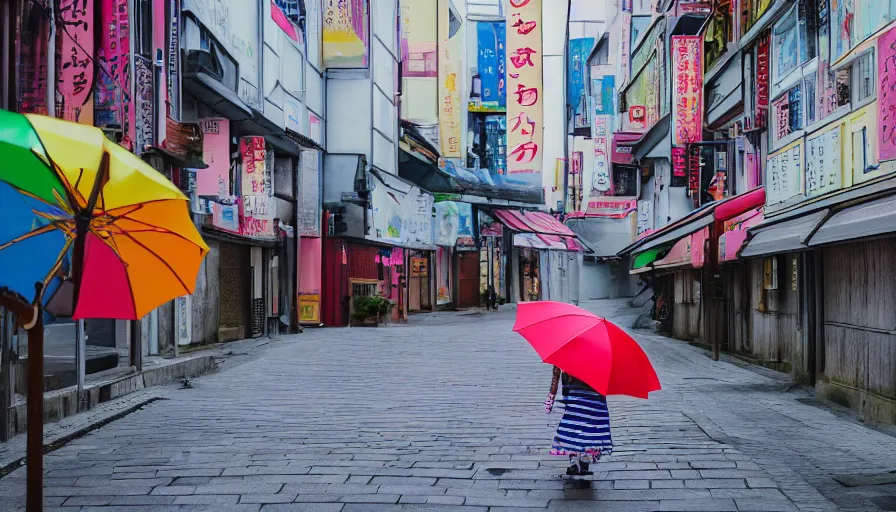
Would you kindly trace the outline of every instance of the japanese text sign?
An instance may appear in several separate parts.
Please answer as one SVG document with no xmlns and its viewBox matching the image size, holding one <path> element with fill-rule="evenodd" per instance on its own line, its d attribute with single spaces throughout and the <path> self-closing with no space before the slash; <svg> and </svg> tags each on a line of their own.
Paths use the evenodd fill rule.
<svg viewBox="0 0 896 512">
<path fill-rule="evenodd" d="M 878 106 L 879 122 L 878 139 L 879 157 L 881 161 L 896 159 L 896 29 L 892 29 L 878 39 Z"/>
<path fill-rule="evenodd" d="M 696 142 L 702 140 L 703 96 L 703 76 L 702 37 L 696 36 L 672 36 L 673 77 L 673 97 L 674 145 L 681 146 L 690 142 Z"/>
<path fill-rule="evenodd" d="M 507 163 L 509 179 L 523 181 L 527 185 L 540 188 L 543 159 L 542 152 L 543 130 L 543 106 L 542 4 L 542 0 L 508 0 L 507 53 L 507 144 L 508 150 Z"/>
<path fill-rule="evenodd" d="M 802 163 L 802 149 L 801 144 L 797 144 L 768 158 L 766 188 L 766 205 L 781 203 L 800 194 L 802 190 L 800 171 Z"/>
<path fill-rule="evenodd" d="M 242 162 L 242 180 L 241 184 L 242 206 L 242 216 L 240 226 L 241 234 L 248 236 L 274 237 L 274 223 L 272 171 L 265 145 L 264 137 L 245 137 L 240 139 L 240 150 Z"/>
<path fill-rule="evenodd" d="M 822 134 L 806 139 L 806 194 L 812 196 L 822 194 L 839 189 L 842 183 L 840 130 L 839 126 Z"/>
</svg>

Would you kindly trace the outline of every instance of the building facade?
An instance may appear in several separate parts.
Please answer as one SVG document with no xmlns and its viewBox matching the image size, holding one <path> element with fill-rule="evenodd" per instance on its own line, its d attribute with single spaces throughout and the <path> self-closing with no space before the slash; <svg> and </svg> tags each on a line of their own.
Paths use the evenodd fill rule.
<svg viewBox="0 0 896 512">
<path fill-rule="evenodd" d="M 895 279 L 886 263 L 892 254 L 895 152 L 891 150 L 889 92 L 895 12 L 886 2 L 811 0 L 745 0 L 618 2 L 607 30 L 590 57 L 591 112 L 596 120 L 614 101 L 607 121 L 592 122 L 591 141 L 595 144 L 592 180 L 603 189 L 598 207 L 626 199 L 637 218 L 636 231 L 623 247 L 591 248 L 609 262 L 618 261 L 655 296 L 652 320 L 673 335 L 734 353 L 794 375 L 799 382 L 814 385 L 820 397 L 851 407 L 867 420 L 896 423 L 894 311 L 886 305 Z M 590 246 L 600 246 L 622 222 L 624 208 L 614 204 L 615 227 L 585 200 L 589 187 L 569 187 L 567 201 L 577 212 L 569 222 Z M 634 170 L 632 197 L 618 197 L 617 171 Z M 606 271 L 600 277 L 608 282 L 618 278 Z"/>
</svg>

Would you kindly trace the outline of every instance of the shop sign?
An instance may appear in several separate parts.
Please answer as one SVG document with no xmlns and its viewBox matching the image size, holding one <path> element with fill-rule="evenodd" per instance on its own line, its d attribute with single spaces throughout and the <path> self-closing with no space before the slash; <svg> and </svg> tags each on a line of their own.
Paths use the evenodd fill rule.
<svg viewBox="0 0 896 512">
<path fill-rule="evenodd" d="M 411 277 L 429 277 L 429 258 L 423 257 L 411 257 Z"/>
<path fill-rule="evenodd" d="M 771 205 L 781 203 L 800 194 L 802 190 L 801 177 L 802 149 L 801 144 L 798 143 L 768 158 L 767 169 L 766 192 L 766 204 Z"/>
<path fill-rule="evenodd" d="M 878 67 L 878 113 L 880 126 L 878 130 L 878 148 L 880 161 L 896 159 L 896 29 L 892 29 L 878 39 L 878 53 L 877 57 Z"/>
<path fill-rule="evenodd" d="M 507 88 L 508 92 L 507 107 L 507 171 L 510 178 L 524 182 L 527 186 L 540 188 L 542 184 L 543 158 L 542 152 L 543 138 L 543 60 L 542 37 L 542 0 L 510 0 L 508 4 L 507 50 Z"/>
<path fill-rule="evenodd" d="M 150 60 L 140 55 L 135 55 L 134 59 L 135 103 L 135 153 L 140 156 L 146 149 L 155 145 L 154 71 Z"/>
<path fill-rule="evenodd" d="M 176 318 L 177 340 L 178 345 L 183 346 L 189 345 L 192 340 L 192 295 L 187 295 L 175 298 L 175 310 Z"/>
<path fill-rule="evenodd" d="M 473 234 L 473 217 L 472 206 L 468 203 L 457 203 L 458 211 L 458 233 L 457 246 L 467 248 L 475 248 L 475 240 Z"/>
<path fill-rule="evenodd" d="M 679 177 L 684 178 L 687 173 L 687 152 L 685 148 L 679 147 L 673 147 L 671 150 L 671 154 L 673 174 L 674 177 Z"/>
<path fill-rule="evenodd" d="M 615 199 L 605 198 L 600 200 L 595 200 L 589 201 L 587 208 L 587 214 L 591 216 L 606 217 L 614 217 L 619 218 L 624 217 L 637 209 L 637 199 Z"/>
<path fill-rule="evenodd" d="M 439 92 L 439 125 L 440 131 L 439 138 L 442 156 L 446 158 L 460 158 L 464 155 L 461 149 L 462 129 L 462 114 L 461 91 L 464 87 L 461 80 L 463 67 L 463 41 L 461 36 L 465 33 L 459 30 L 452 34 L 450 23 L 450 1 L 440 0 L 438 4 L 438 31 L 439 43 L 438 70 Z"/>
<path fill-rule="evenodd" d="M 646 129 L 646 118 L 647 112 L 645 106 L 637 105 L 639 106 L 633 106 L 629 108 L 629 121 L 632 127 L 638 129 Z"/>
<path fill-rule="evenodd" d="M 807 196 L 816 196 L 840 189 L 842 184 L 841 177 L 842 173 L 841 158 L 840 127 L 838 124 L 835 128 L 806 140 L 806 184 L 805 188 Z"/>
<path fill-rule="evenodd" d="M 700 141 L 702 137 L 703 103 L 703 56 L 703 41 L 701 36 L 672 36 L 673 67 L 673 127 L 674 133 L 673 144 L 677 146 L 683 146 L 688 143 Z"/>
<path fill-rule="evenodd" d="M 225 118 L 206 118 L 199 120 L 198 124 L 203 135 L 203 161 L 208 165 L 207 169 L 197 171 L 197 187 L 196 192 L 198 196 L 222 198 L 230 196 L 230 141 L 229 120 Z"/>
<path fill-rule="evenodd" d="M 242 162 L 242 182 L 241 193 L 242 213 L 240 225 L 240 231 L 242 235 L 252 237 L 275 237 L 272 172 L 264 138 L 255 136 L 240 138 L 240 150 Z"/>
<path fill-rule="evenodd" d="M 699 194 L 701 186 L 701 161 L 702 157 L 701 152 L 701 147 L 696 145 L 690 145 L 688 148 L 688 191 L 691 196 Z"/>
<path fill-rule="evenodd" d="M 94 0 L 59 0 L 56 14 L 58 25 L 65 28 L 57 34 L 58 76 L 56 85 L 57 97 L 57 115 L 66 120 L 89 125 L 94 125 L 93 96 L 96 72 L 94 61 L 94 23 L 95 17 Z"/>
<path fill-rule="evenodd" d="M 238 234 L 240 230 L 239 217 L 239 201 L 237 197 L 230 197 L 218 202 L 212 203 L 212 225 L 216 228 L 221 230 Z"/>
<path fill-rule="evenodd" d="M 612 180 L 608 150 L 608 126 L 610 122 L 610 116 L 602 115 L 594 115 L 594 133 L 593 137 L 594 151 L 594 160 L 591 181 L 590 194 L 593 196 L 603 195 L 611 191 L 611 184 Z"/>
<path fill-rule="evenodd" d="M 320 322 L 320 295 L 303 294 L 299 296 L 299 321 L 302 323 L 306 323 L 315 324 Z"/>
<path fill-rule="evenodd" d="M 755 111 L 752 124 L 749 129 L 754 130 L 765 128 L 767 123 L 769 104 L 769 56 L 770 36 L 766 35 L 760 39 L 757 45 L 756 54 L 756 72 L 755 76 L 756 84 Z M 743 129 L 747 130 L 746 125 Z"/>
</svg>

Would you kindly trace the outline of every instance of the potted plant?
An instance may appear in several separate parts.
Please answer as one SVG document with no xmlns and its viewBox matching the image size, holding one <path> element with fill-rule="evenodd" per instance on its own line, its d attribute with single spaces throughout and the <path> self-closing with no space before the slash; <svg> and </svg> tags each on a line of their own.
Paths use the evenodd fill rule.
<svg viewBox="0 0 896 512">
<path fill-rule="evenodd" d="M 394 306 L 388 299 L 380 296 L 358 296 L 353 299 L 353 308 L 352 315 L 353 325 L 360 326 L 375 326 L 388 316 Z"/>
</svg>

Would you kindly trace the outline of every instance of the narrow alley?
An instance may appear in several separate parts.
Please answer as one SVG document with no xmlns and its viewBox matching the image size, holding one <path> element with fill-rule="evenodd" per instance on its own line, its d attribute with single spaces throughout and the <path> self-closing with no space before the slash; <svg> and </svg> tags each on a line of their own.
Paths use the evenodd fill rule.
<svg viewBox="0 0 896 512">
<path fill-rule="evenodd" d="M 644 331 L 632 331 L 657 367 L 665 389 L 647 401 L 614 397 L 610 402 L 616 451 L 599 463 L 594 476 L 584 480 L 562 476 L 566 461 L 547 454 L 558 415 L 545 416 L 542 404 L 550 382 L 550 370 L 512 329 L 513 311 L 506 308 L 498 313 L 448 313 L 414 317 L 408 326 L 314 330 L 275 341 L 256 358 L 192 382 L 191 389 L 163 388 L 162 399 L 47 454 L 45 503 L 60 510 L 369 511 L 429 510 L 692 511 L 886 510 L 894 485 L 843 487 L 834 476 L 886 474 L 896 468 L 896 439 L 857 423 L 812 401 L 806 391 L 792 387 L 784 375 L 725 362 L 715 363 L 698 348 Z M 0 479 L 2 510 L 24 510 L 25 468 Z M 628 327 L 636 318 L 624 301 L 592 301 L 584 307 Z"/>
</svg>

